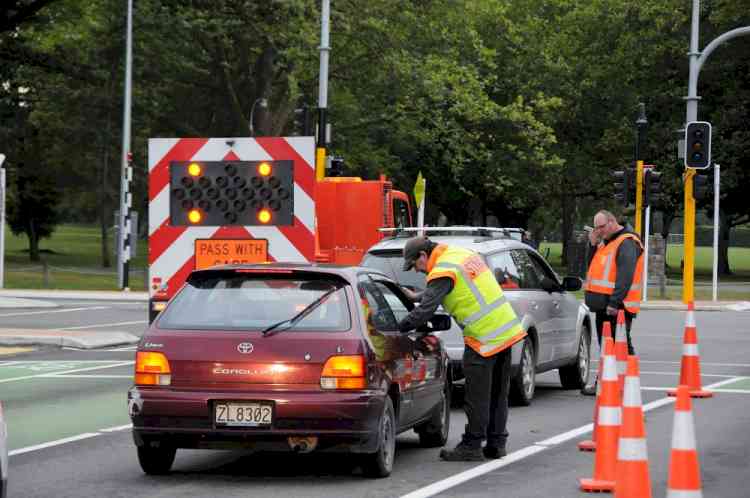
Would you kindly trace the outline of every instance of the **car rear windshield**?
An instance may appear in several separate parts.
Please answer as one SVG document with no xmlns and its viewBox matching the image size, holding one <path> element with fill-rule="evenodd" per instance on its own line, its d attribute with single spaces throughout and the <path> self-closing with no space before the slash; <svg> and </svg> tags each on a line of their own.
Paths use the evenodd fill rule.
<svg viewBox="0 0 750 498">
<path fill-rule="evenodd" d="M 346 331 L 351 327 L 350 312 L 346 298 L 344 281 L 313 278 L 301 278 L 297 275 L 275 276 L 222 272 L 209 273 L 197 277 L 193 275 L 159 318 L 158 327 L 164 329 L 231 330 L 264 329 L 279 322 L 290 319 L 317 300 L 323 298 L 312 311 L 294 324 L 286 333 L 302 331 Z"/>
<path fill-rule="evenodd" d="M 424 289 L 426 285 L 426 275 L 417 272 L 413 270 L 405 271 L 402 270 L 404 262 L 401 252 L 383 252 L 381 253 L 368 253 L 363 259 L 361 266 L 377 269 L 381 271 L 395 280 L 402 285 L 411 287 L 415 289 Z"/>
</svg>

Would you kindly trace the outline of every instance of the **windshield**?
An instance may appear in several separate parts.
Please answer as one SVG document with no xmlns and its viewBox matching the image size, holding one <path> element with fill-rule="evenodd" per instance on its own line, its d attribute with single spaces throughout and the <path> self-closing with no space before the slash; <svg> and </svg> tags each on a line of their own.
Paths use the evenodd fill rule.
<svg viewBox="0 0 750 498">
<path fill-rule="evenodd" d="M 404 262 L 401 252 L 394 252 L 390 253 L 371 253 L 366 255 L 362 261 L 361 265 L 365 267 L 377 269 L 381 271 L 395 280 L 401 285 L 410 287 L 421 290 L 425 288 L 426 284 L 426 275 L 412 270 L 406 271 L 402 270 Z"/>
<path fill-rule="evenodd" d="M 287 332 L 311 330 L 320 331 L 342 331 L 350 329 L 350 315 L 343 282 L 303 279 L 296 276 L 283 278 L 229 273 L 220 273 L 198 278 L 191 278 L 162 314 L 158 322 L 158 328 L 167 329 L 227 330 L 265 329 L 282 321 L 289 320 L 312 303 L 329 293 L 327 297 L 309 313 L 300 318 Z"/>
</svg>

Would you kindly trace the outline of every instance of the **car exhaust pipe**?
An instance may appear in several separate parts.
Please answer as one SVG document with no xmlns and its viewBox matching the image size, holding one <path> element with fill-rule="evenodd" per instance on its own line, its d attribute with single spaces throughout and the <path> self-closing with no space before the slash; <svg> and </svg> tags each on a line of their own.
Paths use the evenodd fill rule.
<svg viewBox="0 0 750 498">
<path fill-rule="evenodd" d="M 317 447 L 318 439 L 317 437 L 308 436 L 308 437 L 293 437 L 288 437 L 288 443 L 292 451 L 296 453 L 308 453 L 313 451 Z"/>
</svg>

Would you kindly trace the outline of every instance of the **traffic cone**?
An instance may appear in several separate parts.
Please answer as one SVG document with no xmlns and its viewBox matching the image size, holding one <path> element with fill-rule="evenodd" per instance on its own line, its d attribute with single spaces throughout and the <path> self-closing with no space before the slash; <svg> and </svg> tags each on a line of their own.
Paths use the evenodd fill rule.
<svg viewBox="0 0 750 498">
<path fill-rule="evenodd" d="M 689 387 L 681 384 L 676 391 L 677 400 L 675 406 L 669 474 L 667 488 L 667 498 L 702 498 L 701 484 L 692 413 Z"/>
<path fill-rule="evenodd" d="M 617 368 L 614 353 L 614 344 L 611 338 L 604 339 L 605 351 L 601 376 L 599 380 L 601 391 L 599 406 L 596 439 L 596 452 L 594 464 L 594 478 L 583 478 L 579 480 L 581 490 L 589 492 L 594 491 L 610 492 L 614 490 L 617 455 L 617 448 L 621 419 L 621 408 L 619 388 L 617 382 Z"/>
<path fill-rule="evenodd" d="M 628 348 L 626 330 L 624 310 L 618 310 L 615 340 L 615 354 L 617 362 L 618 384 L 622 395 L 627 367 Z"/>
<path fill-rule="evenodd" d="M 617 479 L 615 489 L 615 498 L 652 498 L 648 461 L 645 428 L 640 388 L 638 356 L 628 356 L 622 408 L 622 425 L 620 429 L 618 444 L 618 456 L 616 468 Z"/>
<path fill-rule="evenodd" d="M 604 362 L 604 356 L 605 350 L 603 346 L 601 346 L 600 359 L 598 363 L 598 368 L 596 386 L 596 395 L 593 416 L 593 424 L 592 437 L 590 440 L 586 440 L 579 442 L 578 447 L 580 451 L 596 451 L 596 433 L 598 422 L 598 414 L 599 402 L 601 390 L 601 386 L 598 380 L 601 376 L 602 372 L 602 366 Z M 610 322 L 604 322 L 602 330 L 602 345 L 607 337 L 612 338 Z"/>
<path fill-rule="evenodd" d="M 679 384 L 688 386 L 690 397 L 703 398 L 713 397 L 713 392 L 702 389 L 699 352 L 695 319 L 694 314 L 694 304 L 691 300 L 688 305 L 684 335 L 683 346 L 683 353 L 681 361 L 681 368 Z M 670 396 L 676 396 L 676 389 L 671 389 L 666 393 Z"/>
</svg>

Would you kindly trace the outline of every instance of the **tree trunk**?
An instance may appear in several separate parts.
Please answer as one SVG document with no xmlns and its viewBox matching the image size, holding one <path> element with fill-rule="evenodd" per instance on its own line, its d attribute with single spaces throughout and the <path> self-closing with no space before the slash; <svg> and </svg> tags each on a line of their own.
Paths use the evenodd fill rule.
<svg viewBox="0 0 750 498">
<path fill-rule="evenodd" d="M 563 192 L 561 196 L 562 214 L 561 233 L 562 242 L 561 263 L 564 267 L 567 267 L 568 261 L 568 241 L 572 238 L 573 228 L 574 202 L 570 197 L 564 193 L 566 189 L 563 189 Z"/>
<path fill-rule="evenodd" d="M 728 257 L 729 239 L 731 227 L 730 228 L 729 220 L 724 211 L 720 209 L 719 214 L 718 262 L 718 275 L 731 275 L 732 273 L 729 264 Z"/>
<path fill-rule="evenodd" d="M 26 231 L 29 242 L 29 251 L 30 261 L 35 262 L 40 261 L 39 254 L 39 241 L 36 230 L 34 220 L 30 219 L 27 226 L 27 231 Z"/>
</svg>

